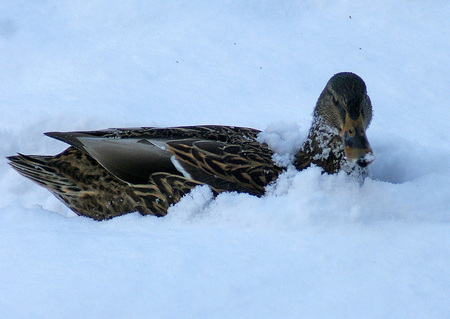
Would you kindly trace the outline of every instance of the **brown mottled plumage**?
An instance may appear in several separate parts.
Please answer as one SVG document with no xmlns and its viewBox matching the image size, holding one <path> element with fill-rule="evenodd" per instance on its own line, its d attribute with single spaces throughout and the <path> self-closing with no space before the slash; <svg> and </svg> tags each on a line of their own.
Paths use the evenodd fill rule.
<svg viewBox="0 0 450 319">
<path fill-rule="evenodd" d="M 187 127 L 119 129 L 85 132 L 54 132 L 45 134 L 72 145 L 57 156 L 17 155 L 8 158 L 12 166 L 21 174 L 49 190 L 77 214 L 101 220 L 137 211 L 144 215 L 164 216 L 169 206 L 177 202 L 195 186 L 208 184 L 215 194 L 225 191 L 237 191 L 259 196 L 264 194 L 266 185 L 274 181 L 283 170 L 272 161 L 273 153 L 266 144 L 258 142 L 257 137 L 260 131 L 248 128 L 225 126 L 191 126 Z M 296 156 L 294 164 L 299 171 L 313 164 L 322 167 L 326 173 L 334 173 L 342 169 L 349 171 L 354 165 L 348 163 L 356 161 L 359 167 L 366 167 L 374 158 L 364 132 L 372 118 L 371 104 L 363 80 L 353 73 L 339 73 L 331 78 L 320 96 L 315 109 L 313 123 L 306 141 Z"/>
</svg>

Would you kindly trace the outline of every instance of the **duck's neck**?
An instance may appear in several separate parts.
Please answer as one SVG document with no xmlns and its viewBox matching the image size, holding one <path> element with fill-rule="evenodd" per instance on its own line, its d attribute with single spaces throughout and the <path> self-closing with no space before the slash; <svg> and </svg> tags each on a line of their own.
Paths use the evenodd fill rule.
<svg viewBox="0 0 450 319">
<path fill-rule="evenodd" d="M 343 141 L 337 130 L 324 123 L 322 119 L 315 118 L 307 139 L 300 150 L 297 154 L 294 163 L 295 166 L 299 171 L 313 164 L 322 167 L 325 172 L 330 173 L 335 173 L 339 171 L 347 161 L 345 159 Z"/>
<path fill-rule="evenodd" d="M 332 174 L 342 170 L 351 176 L 362 181 L 368 174 L 367 167 L 363 168 L 356 164 L 348 161 L 345 156 L 343 140 L 338 131 L 328 125 L 320 118 L 316 118 L 312 125 L 307 139 L 295 157 L 294 165 L 298 170 L 302 170 L 313 164 L 322 168 L 324 172 Z"/>
</svg>

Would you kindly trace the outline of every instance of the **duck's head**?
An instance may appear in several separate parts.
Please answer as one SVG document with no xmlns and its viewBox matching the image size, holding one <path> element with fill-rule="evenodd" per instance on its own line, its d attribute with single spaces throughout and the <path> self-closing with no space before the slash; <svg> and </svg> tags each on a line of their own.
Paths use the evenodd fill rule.
<svg viewBox="0 0 450 319">
<path fill-rule="evenodd" d="M 361 167 L 365 167 L 371 163 L 374 159 L 373 152 L 366 136 L 366 130 L 370 123 L 372 118 L 372 109 L 371 102 L 366 90 L 366 86 L 363 80 L 355 74 L 347 72 L 335 74 L 328 82 L 318 100 L 314 113 L 314 117 L 322 123 L 338 131 L 341 136 L 347 160 L 355 162 Z"/>
</svg>

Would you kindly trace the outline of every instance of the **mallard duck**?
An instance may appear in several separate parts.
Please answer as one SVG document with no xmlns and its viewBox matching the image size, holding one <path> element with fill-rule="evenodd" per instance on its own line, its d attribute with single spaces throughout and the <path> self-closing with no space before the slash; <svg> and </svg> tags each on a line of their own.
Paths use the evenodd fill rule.
<svg viewBox="0 0 450 319">
<path fill-rule="evenodd" d="M 144 215 L 165 216 L 170 205 L 176 203 L 196 186 L 207 184 L 215 194 L 227 191 L 243 192 L 258 196 L 264 195 L 266 185 L 275 181 L 285 168 L 278 166 L 272 159 L 273 152 L 267 144 L 258 142 L 259 129 L 228 126 L 187 126 L 185 127 L 118 129 L 78 132 L 50 132 L 46 135 L 70 144 L 69 148 L 55 156 L 18 155 L 9 157 L 9 164 L 21 174 L 47 189 L 77 214 L 99 220 L 108 219 L 131 212 L 138 212 Z M 364 81 L 355 74 L 346 72 L 333 75 L 320 95 L 313 113 L 313 121 L 308 137 L 296 156 L 293 164 L 299 171 L 313 164 L 322 168 L 325 173 L 336 173 L 348 165 L 364 167 L 371 163 L 374 157 L 365 132 L 372 119 L 372 109 Z"/>
</svg>

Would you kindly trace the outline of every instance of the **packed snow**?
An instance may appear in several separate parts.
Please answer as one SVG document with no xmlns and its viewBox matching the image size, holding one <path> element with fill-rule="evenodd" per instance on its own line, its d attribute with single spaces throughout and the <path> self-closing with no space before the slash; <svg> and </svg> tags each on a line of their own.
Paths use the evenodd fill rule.
<svg viewBox="0 0 450 319">
<path fill-rule="evenodd" d="M 449 101 L 450 3 L 443 1 L 314 1 L 49 1 L 5 1 L 0 2 L 0 143 L 0 194 L 0 318 L 450 318 L 450 118 Z M 45 190 L 16 173 L 3 157 L 17 153 L 57 155 L 67 145 L 44 136 L 42 132 L 104 129 L 110 127 L 169 126 L 209 124 L 255 127 L 264 131 L 260 137 L 277 152 L 274 160 L 288 167 L 262 198 L 236 193 L 224 193 L 214 198 L 208 187 L 198 187 L 169 210 L 165 218 L 130 214 L 101 223 L 77 216 Z M 308 133 L 314 104 L 330 76 L 341 71 L 353 71 L 365 80 L 375 113 L 367 134 L 376 158 L 370 166 L 370 176 L 362 182 L 344 174 L 326 175 L 314 166 L 299 173 L 288 164 Z"/>
</svg>

